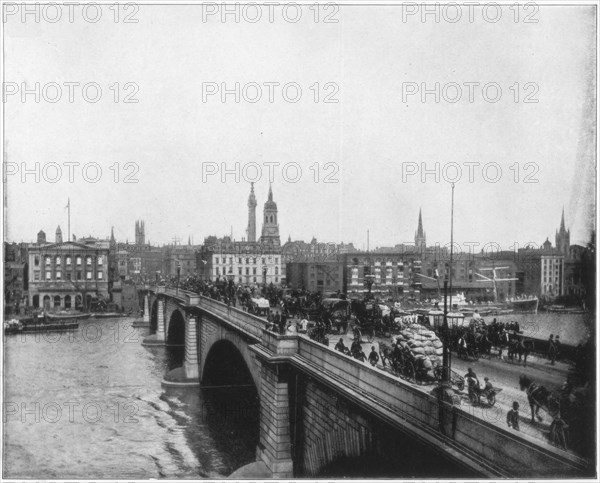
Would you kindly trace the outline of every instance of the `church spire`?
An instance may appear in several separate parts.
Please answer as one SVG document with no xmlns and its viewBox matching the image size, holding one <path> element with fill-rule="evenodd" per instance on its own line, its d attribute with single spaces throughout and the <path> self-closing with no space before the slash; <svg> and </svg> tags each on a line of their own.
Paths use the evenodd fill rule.
<svg viewBox="0 0 600 483">
<path fill-rule="evenodd" d="M 426 236 L 423 229 L 422 216 L 421 208 L 419 211 L 418 226 L 417 230 L 415 234 L 415 247 L 419 250 L 424 250 L 426 247 Z"/>
<path fill-rule="evenodd" d="M 422 237 L 423 237 L 423 229 L 422 218 L 422 214 L 421 207 L 419 211 L 418 225 L 417 236 Z"/>
<path fill-rule="evenodd" d="M 268 197 L 268 201 L 273 201 L 273 196 L 271 183 L 269 183 L 269 190 Z"/>
<path fill-rule="evenodd" d="M 562 232 L 566 231 L 565 228 L 564 211 L 564 207 L 563 205 L 561 221 L 560 230 Z"/>
</svg>

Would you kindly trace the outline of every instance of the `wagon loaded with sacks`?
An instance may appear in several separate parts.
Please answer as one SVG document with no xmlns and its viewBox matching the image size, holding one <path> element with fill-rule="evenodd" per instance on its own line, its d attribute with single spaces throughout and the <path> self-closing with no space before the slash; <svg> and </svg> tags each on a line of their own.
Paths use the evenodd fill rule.
<svg viewBox="0 0 600 483">
<path fill-rule="evenodd" d="M 434 332 L 419 324 L 412 324 L 404 327 L 399 334 L 392 338 L 392 345 L 381 344 L 382 348 L 381 353 L 384 364 L 388 360 L 393 371 L 399 375 L 415 382 L 437 379 L 437 373 L 435 369 L 442 365 L 443 345 Z"/>
</svg>

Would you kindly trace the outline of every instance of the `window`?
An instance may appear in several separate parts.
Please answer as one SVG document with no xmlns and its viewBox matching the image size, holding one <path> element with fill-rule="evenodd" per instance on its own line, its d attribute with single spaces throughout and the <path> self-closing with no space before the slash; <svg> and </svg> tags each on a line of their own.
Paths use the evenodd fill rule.
<svg viewBox="0 0 600 483">
<path fill-rule="evenodd" d="M 91 271 L 87 271 L 86 274 L 86 279 L 88 280 L 92 280 L 92 273 Z"/>
<path fill-rule="evenodd" d="M 246 275 L 249 275 L 249 269 L 250 268 L 246 267 Z"/>
<path fill-rule="evenodd" d="M 263 257 L 262 259 L 262 263 L 263 265 L 266 264 L 266 258 Z"/>
<path fill-rule="evenodd" d="M 39 281 L 40 279 L 40 273 L 39 271 L 35 271 L 34 274 L 34 279 L 35 281 Z"/>
<path fill-rule="evenodd" d="M 60 265 L 61 263 L 61 257 L 57 256 L 55 260 L 56 265 Z"/>
<path fill-rule="evenodd" d="M 61 271 L 57 271 L 56 274 L 56 280 L 60 280 L 62 279 L 62 275 Z"/>
<path fill-rule="evenodd" d="M 34 258 L 34 264 L 35 266 L 39 266 L 40 262 L 40 257 L 37 255 L 35 255 Z"/>
<path fill-rule="evenodd" d="M 240 266 L 238 269 L 238 274 L 241 275 L 242 275 L 242 269 Z"/>
<path fill-rule="evenodd" d="M 238 257 L 238 263 L 241 264 L 242 264 L 242 258 L 240 257 Z"/>
<path fill-rule="evenodd" d="M 278 283 L 278 277 L 275 277 L 275 282 Z"/>
<path fill-rule="evenodd" d="M 72 279 L 72 275 L 71 272 L 66 272 L 66 279 L 70 281 Z"/>
<path fill-rule="evenodd" d="M 77 280 L 81 280 L 82 278 L 82 272 L 78 271 L 77 274 Z"/>
<path fill-rule="evenodd" d="M 215 263 L 218 264 L 219 264 L 219 257 L 216 257 L 215 259 Z"/>
<path fill-rule="evenodd" d="M 81 266 L 82 262 L 82 260 L 81 256 L 77 256 L 76 259 L 76 264 L 77 266 Z"/>
<path fill-rule="evenodd" d="M 103 273 L 102 271 L 98 271 L 97 274 L 97 278 L 98 280 L 102 280 L 103 278 Z"/>
<path fill-rule="evenodd" d="M 257 258 L 253 258 L 253 264 L 256 264 L 257 262 Z"/>
<path fill-rule="evenodd" d="M 279 268 L 277 265 L 275 268 L 275 273 L 277 276 L 279 272 Z"/>
<path fill-rule="evenodd" d="M 275 257 L 275 262 L 277 265 L 278 261 L 278 257 Z"/>
<path fill-rule="evenodd" d="M 253 267 L 253 275 L 256 275 L 256 267 Z"/>
<path fill-rule="evenodd" d="M 51 280 L 51 273 L 50 271 L 46 271 L 46 280 Z"/>
<path fill-rule="evenodd" d="M 229 257 L 229 263 L 232 264 L 233 264 L 233 257 Z"/>
<path fill-rule="evenodd" d="M 66 258 L 66 265 L 69 266 L 71 265 L 72 260 L 70 256 L 69 256 L 67 257 Z"/>
<path fill-rule="evenodd" d="M 246 264 L 249 264 L 249 258 L 246 258 L 245 261 Z"/>
<path fill-rule="evenodd" d="M 93 265 L 92 264 L 92 259 L 89 255 L 87 258 L 86 256 L 86 264 L 89 266 Z"/>
<path fill-rule="evenodd" d="M 45 260 L 45 262 L 46 266 L 50 266 L 51 264 L 51 257 L 47 256 Z"/>
<path fill-rule="evenodd" d="M 257 280 L 256 277 L 253 277 L 253 282 L 255 282 L 256 284 Z"/>
<path fill-rule="evenodd" d="M 220 273 L 219 267 L 216 267 L 215 270 L 216 270 L 216 274 L 217 276 L 221 274 Z"/>
<path fill-rule="evenodd" d="M 103 264 L 103 257 L 101 256 L 100 255 L 97 259 L 97 264 L 100 266 L 104 265 Z"/>
<path fill-rule="evenodd" d="M 242 277 L 239 277 L 239 283 L 242 283 Z"/>
</svg>

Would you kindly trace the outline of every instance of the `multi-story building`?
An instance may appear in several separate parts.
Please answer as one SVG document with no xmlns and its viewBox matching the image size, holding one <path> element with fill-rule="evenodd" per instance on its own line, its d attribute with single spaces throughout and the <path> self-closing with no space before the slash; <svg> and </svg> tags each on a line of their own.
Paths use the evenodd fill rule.
<svg viewBox="0 0 600 483">
<path fill-rule="evenodd" d="M 4 299 L 5 313 L 19 313 L 22 307 L 27 306 L 28 275 L 27 254 L 27 248 L 25 243 L 18 244 L 14 243 L 10 244 L 5 242 L 4 247 Z"/>
<path fill-rule="evenodd" d="M 248 223 L 247 227 L 248 241 L 234 241 L 229 237 L 218 238 L 214 236 L 207 237 L 196 256 L 198 274 L 205 280 L 217 280 L 230 279 L 239 284 L 248 285 L 281 284 L 286 282 L 285 265 L 282 260 L 282 248 L 280 242 L 277 205 L 273 200 L 272 186 L 269 187 L 268 199 L 264 205 L 262 234 L 258 243 L 254 241 L 256 224 L 255 217 L 256 198 L 252 184 L 248 202 Z"/>
<path fill-rule="evenodd" d="M 204 279 L 213 281 L 226 279 L 231 279 L 236 283 L 246 285 L 280 284 L 285 282 L 285 273 L 282 269 L 281 248 L 268 244 L 263 245 L 258 243 L 232 241 L 229 236 L 218 239 L 214 237 L 207 237 L 204 244 L 197 253 L 198 274 Z"/>
<path fill-rule="evenodd" d="M 197 274 L 197 254 L 198 248 L 190 244 L 186 245 L 171 245 L 163 248 L 164 257 L 163 270 L 164 275 L 168 277 L 173 277 L 177 275 L 177 267 L 181 266 L 180 276 L 185 277 Z"/>
<path fill-rule="evenodd" d="M 109 241 L 87 238 L 76 241 L 62 241 L 62 233 L 59 226 L 56 232 L 55 243 L 47 243 L 45 232 L 39 231 L 37 243 L 30 245 L 28 257 L 29 299 L 29 305 L 33 307 L 89 309 L 99 299 L 109 301 L 108 265 Z"/>
</svg>

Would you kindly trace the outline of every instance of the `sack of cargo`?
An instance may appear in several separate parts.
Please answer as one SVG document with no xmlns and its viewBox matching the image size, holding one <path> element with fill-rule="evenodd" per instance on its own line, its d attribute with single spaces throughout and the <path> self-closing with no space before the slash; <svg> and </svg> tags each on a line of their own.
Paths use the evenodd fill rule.
<svg viewBox="0 0 600 483">
<path fill-rule="evenodd" d="M 416 355 L 424 355 L 424 349 L 421 347 L 411 348 L 411 352 Z"/>
<path fill-rule="evenodd" d="M 433 367 L 433 365 L 430 359 L 429 358 L 425 358 L 423 361 L 423 367 L 428 370 L 432 369 Z"/>
<path fill-rule="evenodd" d="M 439 347 L 441 348 L 436 348 L 435 350 L 435 354 L 439 356 L 443 356 L 443 347 Z"/>
<path fill-rule="evenodd" d="M 424 347 L 424 353 L 427 355 L 435 355 L 436 353 L 434 348 L 432 347 Z"/>
<path fill-rule="evenodd" d="M 438 339 L 433 342 L 433 346 L 437 349 L 441 348 L 443 347 L 443 343 Z"/>
</svg>

